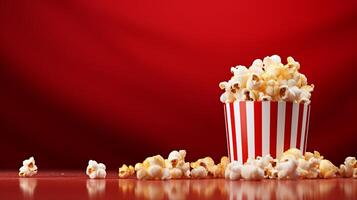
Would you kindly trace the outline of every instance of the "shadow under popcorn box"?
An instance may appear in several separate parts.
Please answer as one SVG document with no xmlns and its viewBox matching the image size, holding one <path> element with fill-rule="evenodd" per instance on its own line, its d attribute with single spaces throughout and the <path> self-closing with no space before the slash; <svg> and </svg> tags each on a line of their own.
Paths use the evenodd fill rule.
<svg viewBox="0 0 357 200">
<path fill-rule="evenodd" d="M 278 157 L 286 150 L 293 148 L 299 149 L 304 153 L 306 149 L 311 106 L 310 104 L 301 104 L 282 101 L 276 102 L 264 101 L 260 102 L 252 101 L 236 101 L 236 102 L 224 104 L 224 109 L 228 154 L 230 161 L 237 161 L 242 164 L 249 158 L 253 158 L 270 154 L 273 158 Z"/>
</svg>

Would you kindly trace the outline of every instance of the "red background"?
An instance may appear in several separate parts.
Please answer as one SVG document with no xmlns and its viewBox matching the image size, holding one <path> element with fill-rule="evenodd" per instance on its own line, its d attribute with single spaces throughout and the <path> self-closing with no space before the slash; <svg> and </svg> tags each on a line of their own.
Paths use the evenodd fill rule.
<svg viewBox="0 0 357 200">
<path fill-rule="evenodd" d="M 209 155 L 217 159 L 226 153 L 226 147 L 223 108 L 219 100 L 221 92 L 218 87 L 219 81 L 230 79 L 230 67 L 237 64 L 249 65 L 254 59 L 278 53 L 285 60 L 289 54 L 301 63 L 303 72 L 316 87 L 313 97 L 308 149 L 317 150 L 338 164 L 348 155 L 356 156 L 357 148 L 356 85 L 357 1 L 329 1 L 265 2 L 247 1 L 223 2 L 193 1 L 186 2 L 156 1 L 27 1 L 5 0 L 0 2 L 0 153 L 0 169 L 17 169 L 25 157 L 34 155 L 40 169 L 71 168 L 85 169 L 88 159 L 95 159 L 114 169 L 123 163 L 134 163 L 154 154 L 167 155 L 171 149 L 186 149 L 190 160 Z"/>
</svg>

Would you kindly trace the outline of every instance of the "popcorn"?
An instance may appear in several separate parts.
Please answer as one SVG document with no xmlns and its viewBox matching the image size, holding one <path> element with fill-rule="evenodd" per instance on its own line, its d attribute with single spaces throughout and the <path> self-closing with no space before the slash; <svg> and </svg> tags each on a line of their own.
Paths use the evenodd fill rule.
<svg viewBox="0 0 357 200">
<path fill-rule="evenodd" d="M 284 152 L 281 159 L 284 159 L 284 157 L 289 156 L 293 156 L 296 160 L 302 158 L 303 158 L 302 152 L 299 149 L 295 148 L 290 148 L 290 149 Z"/>
<path fill-rule="evenodd" d="M 233 75 L 228 82 L 221 82 L 219 86 L 224 92 L 220 98 L 221 102 L 226 103 L 230 103 L 236 101 L 280 101 L 280 100 L 298 103 L 310 103 L 311 93 L 314 87 L 313 85 L 308 85 L 306 76 L 300 73 L 299 74 L 300 64 L 291 57 L 287 58 L 287 64 L 282 64 L 280 56 L 274 55 L 266 57 L 262 60 L 256 59 L 249 68 L 239 65 L 230 69 Z"/>
<path fill-rule="evenodd" d="M 233 180 L 245 179 L 246 180 L 261 180 L 265 178 L 274 179 L 288 179 L 305 178 L 309 179 L 320 178 L 331 178 L 336 177 L 337 172 L 343 177 L 350 177 L 357 178 L 357 161 L 355 157 L 347 157 L 344 163 L 338 168 L 329 161 L 325 159 L 318 151 L 311 152 L 307 152 L 303 155 L 299 149 L 291 148 L 283 153 L 280 158 L 275 159 L 269 155 L 259 156 L 255 158 L 249 158 L 243 165 L 236 161 L 229 162 L 228 156 L 223 156 L 218 164 L 215 164 L 213 159 L 209 157 L 202 158 L 190 163 L 185 161 L 186 151 L 184 150 L 170 152 L 167 159 L 159 155 L 146 158 L 143 163 L 137 163 L 134 167 L 130 165 L 128 166 L 124 164 L 119 169 L 119 178 L 126 178 L 132 175 L 136 172 L 136 177 L 141 180 L 146 179 L 166 180 L 170 179 L 189 178 L 194 178 L 201 179 L 209 177 L 222 178 Z M 87 169 L 88 176 L 90 171 L 97 175 L 101 164 L 91 160 Z M 88 168 L 92 166 L 90 170 Z M 192 169 L 190 172 L 190 166 Z M 100 177 L 98 175 L 94 177 Z M 105 174 L 105 165 L 104 172 Z"/>
<path fill-rule="evenodd" d="M 106 166 L 102 163 L 98 163 L 94 160 L 89 160 L 88 165 L 86 170 L 86 174 L 92 179 L 97 178 L 105 178 L 107 174 L 106 171 Z"/>
<path fill-rule="evenodd" d="M 257 99 L 254 91 L 244 88 L 244 89 L 239 90 L 238 92 L 234 94 L 235 99 L 241 101 L 253 101 Z"/>
<path fill-rule="evenodd" d="M 225 175 L 225 171 L 227 167 L 228 163 L 229 165 L 229 160 L 227 156 L 223 156 L 220 161 L 220 163 L 211 167 L 210 172 L 212 175 L 213 173 L 213 177 L 218 178 L 224 177 Z"/>
<path fill-rule="evenodd" d="M 338 168 L 329 161 L 329 160 L 324 159 L 320 161 L 320 163 L 319 168 L 320 172 L 319 176 L 322 178 L 331 178 L 336 177 L 336 173 L 338 172 Z"/>
<path fill-rule="evenodd" d="M 138 179 L 157 179 L 166 180 L 171 178 L 169 169 L 167 167 L 166 169 L 166 164 L 164 158 L 159 155 L 158 155 L 146 158 L 142 164 L 141 163 L 137 163 L 134 168 Z"/>
<path fill-rule="evenodd" d="M 234 93 L 236 93 L 236 89 L 234 88 L 233 88 L 232 82 L 230 81 L 228 82 L 221 82 L 219 85 L 220 88 L 225 90 L 225 91 L 221 96 L 220 98 L 221 102 L 225 102 L 223 103 L 229 102 L 233 102 L 235 99 Z M 234 87 L 237 87 L 238 89 L 239 85 L 237 83 Z"/>
<path fill-rule="evenodd" d="M 191 171 L 191 177 L 194 178 L 206 178 L 208 175 L 208 170 L 202 166 L 198 166 L 194 168 Z"/>
<path fill-rule="evenodd" d="M 272 99 L 272 97 L 268 95 L 266 95 L 262 92 L 259 92 L 258 99 L 258 101 L 271 101 Z"/>
<path fill-rule="evenodd" d="M 238 161 L 234 161 L 230 163 L 229 163 L 226 168 L 225 171 L 225 178 L 228 179 L 232 180 L 236 180 L 240 179 L 241 175 L 241 170 L 242 166 Z"/>
<path fill-rule="evenodd" d="M 269 155 L 266 155 L 262 157 L 260 156 L 258 156 L 255 160 L 250 158 L 247 161 L 248 164 L 252 164 L 260 168 L 264 171 L 264 178 L 277 178 L 278 171 L 275 168 L 277 161 L 278 160 L 274 159 Z"/>
<path fill-rule="evenodd" d="M 256 73 L 251 73 L 247 81 L 247 89 L 252 90 L 260 90 L 261 87 L 263 83 L 263 81 L 260 76 Z"/>
<path fill-rule="evenodd" d="M 250 72 L 253 73 L 257 73 L 255 74 L 260 75 L 264 73 L 263 65 L 264 65 L 262 60 L 261 59 L 258 59 L 254 60 L 250 68 L 249 69 Z"/>
<path fill-rule="evenodd" d="M 183 173 L 181 169 L 177 168 L 172 168 L 174 169 L 170 169 L 170 175 L 172 179 L 177 179 L 182 178 L 184 174 Z M 188 176 L 189 178 L 190 173 Z"/>
<path fill-rule="evenodd" d="M 119 178 L 127 178 L 135 174 L 135 170 L 133 166 L 131 165 L 127 166 L 126 164 L 123 164 L 122 167 L 119 168 L 119 172 L 118 174 Z"/>
<path fill-rule="evenodd" d="M 174 179 L 186 177 L 190 177 L 190 164 L 189 162 L 185 162 L 186 151 L 185 150 L 181 150 L 179 151 L 172 151 L 169 155 L 167 160 L 165 160 L 166 164 L 166 165 L 170 170 L 171 179 L 172 178 Z"/>
<path fill-rule="evenodd" d="M 339 173 L 342 177 L 346 177 L 348 178 L 352 177 L 356 178 L 357 174 L 356 175 L 357 167 L 357 161 L 355 157 L 347 157 L 344 162 L 345 163 L 340 165 Z"/>
<path fill-rule="evenodd" d="M 264 170 L 259 167 L 253 164 L 249 164 L 245 163 L 241 168 L 241 176 L 246 180 L 260 180 L 264 178 Z"/>
<path fill-rule="evenodd" d="M 276 168 L 277 172 L 278 171 L 277 175 L 279 179 L 293 179 L 297 178 L 297 173 L 298 161 L 297 161 L 295 156 L 291 154 L 289 155 L 283 155 L 283 159 L 278 162 Z"/>
<path fill-rule="evenodd" d="M 234 76 L 232 77 L 234 78 L 230 79 L 236 82 L 239 83 L 240 87 L 246 87 L 246 83 L 248 79 L 250 72 L 245 66 L 237 65 L 239 66 L 233 67 L 231 68 L 231 72 L 232 72 Z"/>
<path fill-rule="evenodd" d="M 37 165 L 36 167 L 34 157 L 30 157 L 29 159 L 23 161 L 23 165 L 19 170 L 19 171 L 18 175 L 22 177 L 28 177 L 33 176 L 37 174 L 38 170 Z"/>
<path fill-rule="evenodd" d="M 192 169 L 191 172 L 192 177 L 196 177 L 196 175 L 200 175 L 197 178 L 204 178 L 200 176 L 205 174 L 205 176 L 212 175 L 215 167 L 214 160 L 210 157 L 206 157 L 204 158 L 196 160 L 198 161 L 192 162 L 191 161 L 191 165 L 190 163 Z M 195 174 L 195 175 L 193 174 L 194 172 Z M 199 169 L 196 169 L 197 168 Z"/>
<path fill-rule="evenodd" d="M 301 158 L 297 161 L 299 162 L 297 172 L 300 177 L 305 178 L 309 178 L 309 179 L 313 178 L 317 178 L 319 174 L 319 165 L 320 161 L 316 158 L 313 157 L 308 160 L 306 160 Z"/>
<path fill-rule="evenodd" d="M 305 160 L 310 160 L 311 158 L 315 158 L 320 161 L 324 159 L 324 157 L 320 155 L 321 154 L 317 151 L 314 151 L 314 153 L 309 152 L 305 152 L 304 156 Z"/>
</svg>

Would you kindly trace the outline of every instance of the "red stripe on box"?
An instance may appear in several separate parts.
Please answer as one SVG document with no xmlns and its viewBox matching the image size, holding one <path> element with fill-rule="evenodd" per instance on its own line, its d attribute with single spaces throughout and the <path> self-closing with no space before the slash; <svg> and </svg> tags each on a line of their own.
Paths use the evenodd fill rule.
<svg viewBox="0 0 357 200">
<path fill-rule="evenodd" d="M 255 155 L 258 156 L 258 155 L 261 156 L 262 154 L 262 103 L 260 102 L 254 102 L 254 126 L 255 144 Z"/>
<path fill-rule="evenodd" d="M 248 157 L 248 144 L 247 127 L 246 109 L 246 102 L 239 102 L 240 106 L 240 114 L 241 126 L 241 130 L 242 148 L 242 157 L 243 163 L 245 162 Z"/>
<path fill-rule="evenodd" d="M 301 151 L 305 152 L 307 147 L 307 141 L 309 128 L 310 114 L 311 109 L 311 105 L 308 105 L 308 109 L 307 116 L 308 117 L 307 120 L 306 128 L 305 131 L 306 129 L 305 138 L 304 149 Z"/>
<path fill-rule="evenodd" d="M 286 109 L 285 120 L 284 137 L 284 151 L 290 149 L 291 131 L 292 109 L 292 103 L 290 102 L 286 102 Z"/>
<path fill-rule="evenodd" d="M 276 102 L 270 102 L 270 153 L 272 157 L 276 157 L 276 152 L 277 134 L 277 117 L 278 103 Z"/>
<path fill-rule="evenodd" d="M 303 114 L 304 104 L 299 104 L 299 108 L 298 123 L 297 137 L 296 146 L 297 149 L 300 149 L 301 139 L 302 124 L 303 118 Z M 302 148 L 301 151 L 303 151 Z"/>
<path fill-rule="evenodd" d="M 234 115 L 235 115 L 233 103 L 230 103 L 229 106 L 230 106 L 231 122 L 232 133 L 233 147 L 233 151 L 234 155 L 233 156 L 234 160 L 237 160 L 237 153 L 238 155 L 237 149 L 236 136 L 235 119 Z"/>
<path fill-rule="evenodd" d="M 228 153 L 228 157 L 231 161 L 232 159 L 230 153 L 230 144 L 229 137 L 228 124 L 227 117 L 226 104 L 224 104 L 224 111 L 225 123 L 226 135 L 227 147 Z"/>
</svg>

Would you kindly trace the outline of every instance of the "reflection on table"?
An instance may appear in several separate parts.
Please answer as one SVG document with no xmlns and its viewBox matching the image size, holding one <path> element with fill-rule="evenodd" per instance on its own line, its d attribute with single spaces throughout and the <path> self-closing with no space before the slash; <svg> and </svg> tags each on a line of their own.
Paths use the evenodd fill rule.
<svg viewBox="0 0 357 200">
<path fill-rule="evenodd" d="M 346 199 L 350 199 L 357 198 L 357 180 L 346 181 L 346 179 L 322 180 L 300 180 L 296 181 L 290 180 L 266 180 L 257 182 L 253 181 L 229 181 L 221 179 L 212 180 L 181 180 L 159 181 L 139 181 L 128 179 L 119 180 L 119 192 L 126 196 L 130 196 L 142 199 L 218 199 L 216 198 L 223 199 L 325 199 L 333 197 L 340 197 Z"/>
</svg>

